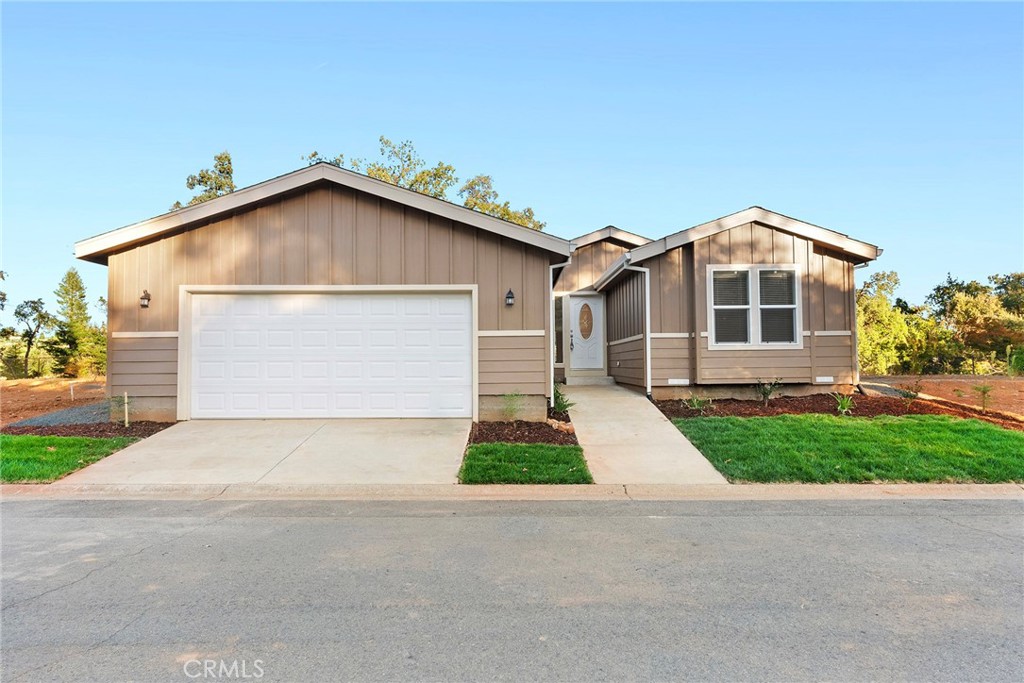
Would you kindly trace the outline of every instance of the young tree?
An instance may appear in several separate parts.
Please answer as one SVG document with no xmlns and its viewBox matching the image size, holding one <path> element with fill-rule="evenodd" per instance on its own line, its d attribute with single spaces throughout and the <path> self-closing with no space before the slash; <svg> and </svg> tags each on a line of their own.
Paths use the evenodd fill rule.
<svg viewBox="0 0 1024 683">
<path fill-rule="evenodd" d="M 214 156 L 214 165 L 212 169 L 201 169 L 199 173 L 188 176 L 185 184 L 190 191 L 200 187 L 201 192 L 190 199 L 187 205 L 189 206 L 204 202 L 233 192 L 236 188 L 233 178 L 233 167 L 230 152 L 224 151 Z M 184 208 L 180 201 L 171 206 L 171 210 Z"/>
<path fill-rule="evenodd" d="M 901 359 L 899 348 L 907 343 L 908 333 L 907 322 L 902 312 L 893 305 L 892 298 L 900 281 L 895 271 L 883 271 L 873 274 L 856 293 L 858 340 L 858 357 L 862 371 L 869 374 L 888 374 L 899 367 Z"/>
<path fill-rule="evenodd" d="M 42 343 L 54 360 L 54 369 L 63 374 L 77 374 L 77 369 L 81 362 L 83 342 L 93 333 L 88 310 L 86 288 L 76 268 L 70 268 L 65 274 L 55 292 L 58 308 L 54 324 L 54 336 Z"/>
<path fill-rule="evenodd" d="M 45 306 L 42 299 L 24 301 L 16 307 L 14 315 L 16 320 L 24 326 L 21 336 L 26 345 L 24 360 L 25 375 L 29 376 L 29 359 L 32 348 L 40 333 L 51 327 L 54 323 L 54 317 L 45 310 Z"/>
<path fill-rule="evenodd" d="M 466 207 L 519 225 L 537 230 L 542 230 L 546 224 L 535 219 L 533 209 L 529 207 L 519 210 L 511 209 L 509 201 L 499 202 L 498 194 L 493 188 L 491 175 L 478 175 L 466 182 L 458 192 L 463 199 Z"/>
<path fill-rule="evenodd" d="M 7 300 L 7 295 L 5 291 L 0 291 L 0 311 L 4 310 Z M 0 271 L 0 281 L 6 280 L 6 275 L 5 271 Z"/>
</svg>

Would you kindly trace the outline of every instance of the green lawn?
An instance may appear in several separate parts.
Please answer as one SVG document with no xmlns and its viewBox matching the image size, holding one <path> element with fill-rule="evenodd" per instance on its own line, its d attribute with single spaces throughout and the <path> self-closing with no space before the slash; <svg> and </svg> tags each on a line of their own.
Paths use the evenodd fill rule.
<svg viewBox="0 0 1024 683">
<path fill-rule="evenodd" d="M 710 417 L 673 420 L 677 426 L 730 481 L 757 482 L 853 483 L 880 481 L 909 482 L 1024 482 L 1024 433 L 1003 429 L 985 422 L 926 415 L 895 417 L 860 418 L 809 414 L 758 418 Z"/>
<path fill-rule="evenodd" d="M 0 435 L 0 483 L 45 483 L 54 481 L 74 471 L 99 460 L 137 440 L 129 437 L 101 438 L 67 437 L 18 435 Z"/>
<path fill-rule="evenodd" d="M 485 443 L 469 445 L 459 475 L 460 482 L 464 484 L 592 484 L 593 480 L 583 457 L 582 450 L 579 446 L 536 444 Z"/>
</svg>

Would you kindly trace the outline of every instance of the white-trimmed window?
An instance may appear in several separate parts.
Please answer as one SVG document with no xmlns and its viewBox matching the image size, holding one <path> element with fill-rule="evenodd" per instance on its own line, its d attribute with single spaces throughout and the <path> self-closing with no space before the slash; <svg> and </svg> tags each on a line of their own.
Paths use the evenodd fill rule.
<svg viewBox="0 0 1024 683">
<path fill-rule="evenodd" d="M 766 348 L 802 348 L 799 269 L 794 265 L 776 265 L 725 265 L 708 267 L 708 312 L 709 348 L 723 347 Z"/>
</svg>

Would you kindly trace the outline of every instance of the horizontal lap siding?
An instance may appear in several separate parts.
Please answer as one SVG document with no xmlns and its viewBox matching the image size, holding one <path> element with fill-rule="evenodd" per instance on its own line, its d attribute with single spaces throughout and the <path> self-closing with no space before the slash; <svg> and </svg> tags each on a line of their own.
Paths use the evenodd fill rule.
<svg viewBox="0 0 1024 683">
<path fill-rule="evenodd" d="M 108 368 L 108 384 L 112 396 L 118 396 L 126 392 L 131 396 L 172 398 L 176 396 L 177 373 L 177 357 L 178 339 L 171 337 L 157 338 L 114 338 L 109 340 L 108 355 L 111 359 Z"/>
<path fill-rule="evenodd" d="M 856 380 L 854 363 L 853 336 L 843 336 L 815 336 L 811 338 L 813 355 L 813 377 L 820 377 L 832 376 L 835 384 L 853 384 Z"/>
<path fill-rule="evenodd" d="M 700 338 L 701 360 L 697 381 L 705 384 L 752 383 L 758 379 L 771 380 L 778 378 L 786 382 L 795 382 L 804 383 L 812 381 L 811 349 L 807 344 L 803 349 L 777 350 L 721 350 L 707 351 L 708 338 Z"/>
<path fill-rule="evenodd" d="M 670 384 L 667 380 L 692 380 L 691 340 L 687 338 L 660 338 L 656 337 L 651 339 L 652 371 L 652 386 L 671 386 L 679 384 Z"/>
<path fill-rule="evenodd" d="M 510 393 L 518 393 L 526 395 L 543 395 L 547 393 L 547 364 L 545 358 L 545 336 L 481 336 L 479 340 L 479 395 L 500 395 Z"/>
<path fill-rule="evenodd" d="M 644 340 L 641 338 L 608 346 L 608 371 L 610 376 L 614 377 L 618 384 L 630 385 L 638 388 L 645 389 L 645 381 Z"/>
</svg>

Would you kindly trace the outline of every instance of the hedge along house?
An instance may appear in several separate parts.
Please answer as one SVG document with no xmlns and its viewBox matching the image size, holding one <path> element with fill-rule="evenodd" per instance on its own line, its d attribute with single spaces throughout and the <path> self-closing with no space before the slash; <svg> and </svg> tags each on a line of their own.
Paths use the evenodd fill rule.
<svg viewBox="0 0 1024 683">
<path fill-rule="evenodd" d="M 500 420 L 508 394 L 521 394 L 519 418 L 543 419 L 552 388 L 551 283 L 558 264 L 568 261 L 570 242 L 326 164 L 318 164 L 233 193 L 79 242 L 76 257 L 108 266 L 108 386 L 112 397 L 127 394 L 137 419 L 352 417 L 465 417 Z"/>
<path fill-rule="evenodd" d="M 756 206 L 633 248 L 623 254 L 593 283 L 593 290 L 603 296 L 607 314 L 607 368 L 616 382 L 640 390 L 657 399 L 692 395 L 751 397 L 749 386 L 758 380 L 781 379 L 788 394 L 833 391 L 859 382 L 856 339 L 854 267 L 878 258 L 880 248 Z M 574 318 L 569 325 L 581 329 L 587 321 Z"/>
</svg>

